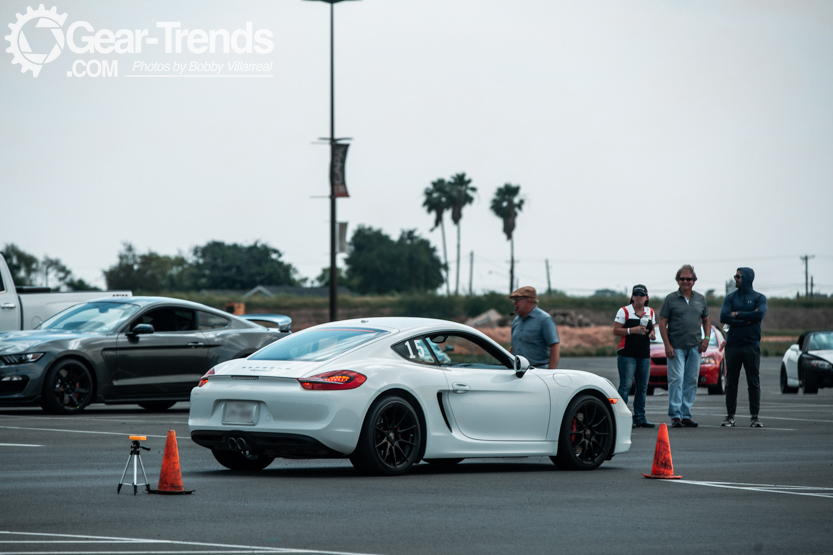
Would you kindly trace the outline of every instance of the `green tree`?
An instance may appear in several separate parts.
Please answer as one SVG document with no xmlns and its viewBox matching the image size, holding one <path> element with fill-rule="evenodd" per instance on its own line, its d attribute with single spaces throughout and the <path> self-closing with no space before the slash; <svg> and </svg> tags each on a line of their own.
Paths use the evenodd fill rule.
<svg viewBox="0 0 833 555">
<path fill-rule="evenodd" d="M 17 285 L 35 285 L 40 271 L 40 265 L 37 257 L 24 251 L 12 243 L 7 243 L 1 251 L 9 269 L 12 277 L 13 282 Z"/>
<path fill-rule="evenodd" d="M 329 287 L 330 273 L 330 268 L 325 266 L 317 277 L 313 281 L 314 286 L 319 287 Z M 338 286 L 342 286 L 350 288 L 350 283 L 344 268 L 337 268 L 337 282 Z"/>
<path fill-rule="evenodd" d="M 423 292 L 436 290 L 443 283 L 442 262 L 437 256 L 436 251 L 429 241 L 418 236 L 415 230 L 404 230 L 396 242 L 380 230 L 360 225 L 351 237 L 350 250 L 346 260 L 348 280 L 356 291 L 363 294 L 383 294 L 397 292 Z"/>
<path fill-rule="evenodd" d="M 257 242 L 247 246 L 234 243 L 228 244 L 218 241 L 212 241 L 202 246 L 194 247 L 192 264 L 198 289 L 247 289 L 260 285 L 297 285 L 297 270 L 290 264 L 283 262 L 281 252 L 265 244 Z"/>
<path fill-rule="evenodd" d="M 100 289 L 90 284 L 81 278 L 71 278 L 64 282 L 64 286 L 71 291 L 100 291 Z"/>
<path fill-rule="evenodd" d="M 493 213 L 503 220 L 503 230 L 507 238 L 510 242 L 510 281 L 509 292 L 514 291 L 514 245 L 513 232 L 515 228 L 517 213 L 521 211 L 525 200 L 518 198 L 520 191 L 520 185 L 513 185 L 507 182 L 504 186 L 497 189 L 491 203 L 490 207 Z"/>
<path fill-rule="evenodd" d="M 50 287 L 50 277 L 53 278 L 53 283 L 63 284 L 72 278 L 72 272 L 58 259 L 52 258 L 45 256 L 40 263 L 40 272 L 43 278 L 42 282 L 45 287 Z"/>
<path fill-rule="evenodd" d="M 442 237 L 446 290 L 447 295 L 450 295 L 450 284 L 449 271 L 444 223 L 444 212 L 451 207 L 449 195 L 449 187 L 448 183 L 445 179 L 439 178 L 431 183 L 431 187 L 427 187 L 424 191 L 425 201 L 424 199 L 423 206 L 429 214 L 434 214 L 435 220 L 432 231 L 439 226 L 441 229 Z"/>
<path fill-rule="evenodd" d="M 457 228 L 457 261 L 456 276 L 455 295 L 459 295 L 460 259 L 460 250 L 461 246 L 460 229 L 460 223 L 462 216 L 462 211 L 465 206 L 472 203 L 475 200 L 471 193 L 477 192 L 476 188 L 470 185 L 472 180 L 467 178 L 465 173 L 459 173 L 454 175 L 448 183 L 449 199 L 452 220 Z"/>
<path fill-rule="evenodd" d="M 118 255 L 118 262 L 103 272 L 108 289 L 125 289 L 140 293 L 156 293 L 164 291 L 179 291 L 193 289 L 193 279 L 189 277 L 192 272 L 185 258 L 181 256 L 172 257 L 158 254 L 152 251 L 142 254 L 137 253 L 132 244 L 124 242 L 122 251 Z"/>
</svg>

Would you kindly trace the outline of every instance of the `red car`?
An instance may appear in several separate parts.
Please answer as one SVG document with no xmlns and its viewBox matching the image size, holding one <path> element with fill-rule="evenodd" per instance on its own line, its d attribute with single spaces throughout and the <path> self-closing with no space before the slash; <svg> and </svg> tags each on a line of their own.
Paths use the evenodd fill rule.
<svg viewBox="0 0 833 555">
<path fill-rule="evenodd" d="M 709 345 L 706 352 L 702 355 L 698 383 L 699 387 L 707 387 L 709 394 L 721 395 L 725 394 L 726 378 L 724 359 L 724 354 L 725 339 L 723 333 L 712 325 Z M 660 333 L 657 331 L 655 340 L 651 341 L 651 357 L 649 382 L 647 390 L 647 395 L 653 395 L 655 387 L 668 389 L 667 370 L 667 361 L 663 342 Z"/>
</svg>

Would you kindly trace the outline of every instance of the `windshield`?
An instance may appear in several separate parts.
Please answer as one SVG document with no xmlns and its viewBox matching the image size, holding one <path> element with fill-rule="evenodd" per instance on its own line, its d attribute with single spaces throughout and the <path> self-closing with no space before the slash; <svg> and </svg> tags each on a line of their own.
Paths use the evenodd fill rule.
<svg viewBox="0 0 833 555">
<path fill-rule="evenodd" d="M 69 308 L 57 314 L 40 325 L 38 329 L 47 330 L 81 331 L 103 333 L 110 333 L 116 330 L 123 323 L 139 310 L 139 306 L 134 304 L 116 303 L 104 301 L 80 304 Z"/>
<path fill-rule="evenodd" d="M 821 332 L 815 333 L 810 337 L 810 339 L 807 350 L 833 350 L 833 332 Z"/>
<path fill-rule="evenodd" d="M 273 343 L 251 356 L 249 360 L 294 361 L 325 361 L 356 347 L 388 333 L 384 330 L 365 328 L 318 328 L 307 330 L 291 335 Z"/>
</svg>

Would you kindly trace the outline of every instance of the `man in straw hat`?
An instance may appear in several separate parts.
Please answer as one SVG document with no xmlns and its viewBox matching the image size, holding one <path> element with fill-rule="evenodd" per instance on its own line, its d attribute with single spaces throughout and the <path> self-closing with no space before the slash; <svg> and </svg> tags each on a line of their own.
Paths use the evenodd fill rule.
<svg viewBox="0 0 833 555">
<path fill-rule="evenodd" d="M 513 303 L 517 315 L 512 323 L 511 352 L 516 355 L 523 356 L 528 359 L 531 365 L 537 368 L 552 369 L 556 368 L 560 357 L 560 344 L 556 326 L 551 316 L 537 306 L 538 301 L 536 289 L 529 286 L 524 286 L 512 292 L 509 296 Z"/>
</svg>

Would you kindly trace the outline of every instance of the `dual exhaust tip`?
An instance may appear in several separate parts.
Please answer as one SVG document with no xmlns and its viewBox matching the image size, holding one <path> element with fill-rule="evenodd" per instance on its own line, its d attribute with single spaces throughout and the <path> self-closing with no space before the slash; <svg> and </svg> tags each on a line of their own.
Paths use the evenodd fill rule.
<svg viewBox="0 0 833 555">
<path fill-rule="evenodd" d="M 236 437 L 232 436 L 227 439 L 227 445 L 231 450 L 245 452 L 251 450 L 251 446 L 245 438 L 241 437 Z"/>
</svg>

